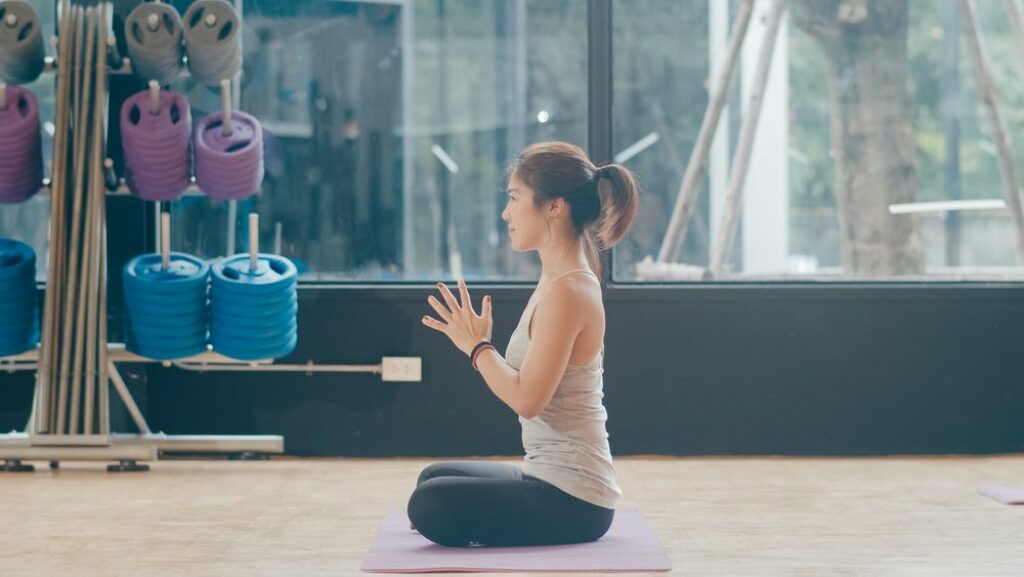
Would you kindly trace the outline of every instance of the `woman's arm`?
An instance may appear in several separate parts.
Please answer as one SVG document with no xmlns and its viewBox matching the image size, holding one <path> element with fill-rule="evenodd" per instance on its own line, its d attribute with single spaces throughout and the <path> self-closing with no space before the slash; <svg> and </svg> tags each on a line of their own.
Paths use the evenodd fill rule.
<svg viewBox="0 0 1024 577">
<path fill-rule="evenodd" d="M 542 314 L 534 314 L 534 325 L 531 331 L 529 345 L 522 365 L 518 371 L 509 365 L 496 350 L 486 350 L 478 356 L 477 365 L 485 381 L 494 394 L 523 418 L 532 418 L 541 413 L 550 401 L 566 369 L 576 340 L 586 323 L 586 311 L 582 294 L 569 283 L 554 283 L 546 292 L 537 308 L 542 310 Z"/>
<path fill-rule="evenodd" d="M 533 316 L 536 320 L 530 334 L 530 342 L 521 368 L 517 371 L 494 349 L 482 351 L 477 358 L 477 365 L 487 385 L 497 397 L 523 418 L 534 418 L 547 406 L 564 373 L 577 337 L 586 322 L 585 294 L 567 283 L 553 283 L 536 307 L 544 312 Z M 468 355 L 477 344 L 484 340 L 490 340 L 492 324 L 490 297 L 485 297 L 480 316 L 474 312 L 465 282 L 459 280 L 460 303 L 443 283 L 438 284 L 445 305 L 432 296 L 427 301 L 438 314 L 441 321 L 425 315 L 423 324 L 447 335 L 458 348 Z"/>
</svg>

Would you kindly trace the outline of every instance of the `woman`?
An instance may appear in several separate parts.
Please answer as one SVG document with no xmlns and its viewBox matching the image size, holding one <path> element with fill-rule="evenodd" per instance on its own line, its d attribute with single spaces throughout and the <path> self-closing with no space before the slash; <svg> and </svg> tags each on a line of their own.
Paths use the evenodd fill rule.
<svg viewBox="0 0 1024 577">
<path fill-rule="evenodd" d="M 501 216 L 508 223 L 512 249 L 518 252 L 539 251 L 543 272 L 502 357 L 490 343 L 492 324 L 490 295 L 484 298 L 479 316 L 474 310 L 465 282 L 460 279 L 458 300 L 443 283 L 438 285 L 443 301 L 431 295 L 427 300 L 439 318 L 425 316 L 422 323 L 445 334 L 467 355 L 495 395 L 518 413 L 526 455 L 521 467 L 491 462 L 455 461 L 432 464 L 422 472 L 407 507 L 412 526 L 430 540 L 445 546 L 530 546 L 588 542 L 602 537 L 610 526 L 620 493 L 607 440 L 602 382 L 605 322 L 599 277 L 599 250 L 610 248 L 628 232 L 636 213 L 638 192 L 633 174 L 620 165 L 595 166 L 581 149 L 565 142 L 536 143 L 521 153 L 511 166 L 507 205 Z"/>
</svg>

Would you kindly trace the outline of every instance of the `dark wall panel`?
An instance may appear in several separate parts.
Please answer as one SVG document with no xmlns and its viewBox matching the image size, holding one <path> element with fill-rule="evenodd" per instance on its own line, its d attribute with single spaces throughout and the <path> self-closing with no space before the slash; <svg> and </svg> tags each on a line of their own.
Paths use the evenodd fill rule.
<svg viewBox="0 0 1024 577">
<path fill-rule="evenodd" d="M 612 448 L 616 454 L 825 454 L 978 453 L 1024 451 L 1024 373 L 1021 366 L 1024 291 L 1014 286 L 944 288 L 796 287 L 609 288 L 606 292 L 608 323 L 605 387 Z M 424 357 L 424 383 L 382 383 L 377 376 L 231 373 L 200 374 L 154 367 L 149 373 L 147 410 L 152 428 L 170 433 L 243 433 L 284 434 L 289 453 L 327 455 L 469 455 L 522 453 L 516 416 L 496 399 L 446 338 L 421 326 L 428 287 L 302 289 L 299 350 L 283 362 L 376 363 L 383 354 Z M 528 297 L 529 287 L 495 289 L 496 340 L 504 346 Z"/>
</svg>

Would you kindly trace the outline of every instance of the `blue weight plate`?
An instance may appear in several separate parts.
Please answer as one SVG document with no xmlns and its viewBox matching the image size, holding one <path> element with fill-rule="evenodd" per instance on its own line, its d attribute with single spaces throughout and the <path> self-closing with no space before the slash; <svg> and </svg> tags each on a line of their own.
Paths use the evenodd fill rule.
<svg viewBox="0 0 1024 577">
<path fill-rule="evenodd" d="M 295 329 L 299 325 L 293 319 L 277 325 L 267 325 L 260 327 L 243 327 L 236 325 L 232 325 L 225 323 L 214 323 L 210 325 L 210 334 L 227 335 L 232 337 L 245 338 L 260 337 L 268 335 L 279 335 Z"/>
<path fill-rule="evenodd" d="M 197 314 L 184 315 L 180 317 L 166 317 L 138 316 L 128 313 L 125 318 L 133 326 L 138 326 L 155 330 L 165 329 L 166 330 L 186 330 L 190 332 L 198 332 L 203 327 L 208 326 L 209 322 L 208 317 L 201 313 Z"/>
<path fill-rule="evenodd" d="M 211 302 L 211 310 L 213 314 L 226 317 L 248 317 L 252 318 L 259 317 L 274 316 L 282 314 L 287 311 L 298 311 L 297 297 L 284 302 L 272 305 L 256 306 L 250 306 L 243 301 L 238 300 L 234 301 L 223 299 L 217 299 Z"/>
<path fill-rule="evenodd" d="M 286 292 L 294 292 L 297 285 L 297 277 L 293 277 L 285 279 L 273 284 L 249 284 L 211 276 L 211 287 L 212 291 L 228 294 L 242 294 L 248 296 L 276 295 Z"/>
<path fill-rule="evenodd" d="M 36 266 L 25 266 L 23 270 L 13 271 L 4 271 L 0 272 L 0 292 L 5 292 L 9 290 L 14 290 L 32 288 L 36 288 Z"/>
<path fill-rule="evenodd" d="M 130 340 L 154 348 L 160 348 L 177 349 L 192 346 L 197 343 L 209 341 L 205 330 L 187 333 L 163 333 L 144 330 L 140 331 L 138 327 L 126 326 L 125 328 L 126 340 Z"/>
<path fill-rule="evenodd" d="M 129 351 L 141 356 L 157 360 L 173 360 L 188 357 L 208 351 L 206 345 L 197 345 L 180 349 L 156 348 L 149 347 L 143 344 L 126 342 L 126 347 Z"/>
<path fill-rule="evenodd" d="M 296 280 L 283 281 L 272 288 L 268 285 L 248 285 L 240 283 L 234 283 L 217 280 L 211 283 L 211 295 L 218 295 L 233 298 L 246 298 L 273 300 L 283 298 L 287 295 L 297 294 L 297 284 Z"/>
<path fill-rule="evenodd" d="M 164 283 L 157 283 L 144 281 L 137 278 L 125 275 L 122 284 L 126 293 L 133 292 L 148 294 L 152 295 L 163 294 L 175 295 L 182 294 L 196 294 L 201 293 L 207 290 L 207 280 L 204 278 L 199 278 L 188 281 Z"/>
<path fill-rule="evenodd" d="M 260 295 L 226 295 L 220 292 L 214 293 L 210 300 L 211 308 L 220 308 L 225 307 L 237 311 L 241 309 L 258 313 L 265 311 L 281 310 L 295 306 L 297 302 L 297 294 L 293 291 L 271 298 Z"/>
<path fill-rule="evenodd" d="M 272 347 L 265 349 L 239 348 L 232 348 L 230 344 L 219 348 L 214 344 L 214 351 L 224 356 L 240 360 L 252 360 L 273 359 L 285 356 L 293 351 L 297 343 L 297 334 L 286 343 L 276 347 Z"/>
<path fill-rule="evenodd" d="M 163 335 L 170 337 L 179 336 L 197 335 L 205 333 L 209 331 L 209 327 L 204 324 L 196 324 L 176 326 L 163 326 L 148 324 L 141 324 L 131 320 L 124 322 L 124 327 L 128 330 L 155 337 Z"/>
<path fill-rule="evenodd" d="M 294 298 L 297 294 L 294 280 L 278 286 L 279 290 L 259 292 L 250 292 L 246 286 L 244 290 L 237 290 L 238 285 L 232 285 L 228 283 L 214 283 L 210 288 L 210 299 L 218 298 L 241 302 L 245 300 L 246 304 L 268 304 Z"/>
<path fill-rule="evenodd" d="M 204 326 L 208 324 L 208 317 L 204 311 L 187 315 L 173 316 L 136 316 L 129 310 L 125 316 L 131 323 L 155 328 L 164 327 L 172 328 L 177 327 L 191 327 Z"/>
<path fill-rule="evenodd" d="M 15 349 L 19 347 L 23 347 L 27 344 L 34 344 L 39 342 L 39 331 L 34 329 L 20 334 L 5 336 L 0 336 L 0 349 L 8 350 Z M 18 354 L 16 353 L 8 353 L 11 354 Z M 22 352 L 23 350 L 17 352 Z"/>
<path fill-rule="evenodd" d="M 34 278 L 35 264 L 35 253 L 31 246 L 25 243 L 11 239 L 0 238 L 0 279 L 17 278 L 27 275 Z"/>
<path fill-rule="evenodd" d="M 294 264 L 287 258 L 272 254 L 258 253 L 256 270 L 249 271 L 249 256 L 245 254 L 239 254 L 225 259 L 214 264 L 211 269 L 212 276 L 219 285 L 228 285 L 240 292 L 261 293 L 276 292 L 289 283 L 294 283 L 297 276 L 297 271 Z"/>
<path fill-rule="evenodd" d="M 34 317 L 30 317 L 15 323 L 3 322 L 0 326 L 0 339 L 11 338 L 20 335 L 27 334 L 38 328 L 38 322 Z"/>
<path fill-rule="evenodd" d="M 209 298 L 207 287 L 201 284 L 186 291 L 160 292 L 153 292 L 145 290 L 140 290 L 141 287 L 134 286 L 126 287 L 125 296 L 126 301 L 136 303 L 143 306 L 163 307 L 170 306 L 179 306 L 185 304 L 206 304 Z"/>
<path fill-rule="evenodd" d="M 236 339 L 255 342 L 258 341 L 271 341 L 282 339 L 289 336 L 297 330 L 297 325 L 293 323 L 280 326 L 263 328 L 258 329 L 248 328 L 231 327 L 220 325 L 211 326 L 211 339 L 215 338 L 220 339 Z"/>
<path fill-rule="evenodd" d="M 208 332 L 205 327 L 197 329 L 190 327 L 170 330 L 133 325 L 125 326 L 127 332 L 131 334 L 136 340 L 148 343 L 180 342 L 189 343 L 199 341 L 206 341 Z"/>
<path fill-rule="evenodd" d="M 38 343 L 38 337 L 30 340 L 16 343 L 0 343 L 0 357 L 17 355 L 36 348 Z"/>
<path fill-rule="evenodd" d="M 123 269 L 123 277 L 126 289 L 141 287 L 144 293 L 171 292 L 186 292 L 206 283 L 209 272 L 209 264 L 193 256 L 182 253 L 170 252 L 170 265 L 167 270 L 162 269 L 161 255 L 157 253 L 144 254 L 130 260 Z"/>
<path fill-rule="evenodd" d="M 19 346 L 23 343 L 30 341 L 34 343 L 38 342 L 40 333 L 38 323 L 26 330 L 19 333 L 15 333 L 4 335 L 0 335 L 0 347 L 7 348 L 14 346 Z"/>
<path fill-rule="evenodd" d="M 11 300 L 6 299 L 1 294 L 0 297 L 0 314 L 0 323 L 9 321 L 7 319 L 14 319 L 33 314 L 37 307 L 37 301 L 34 294 L 32 299 L 24 299 L 26 298 Z"/>
<path fill-rule="evenodd" d="M 33 323 L 38 323 L 38 318 L 34 313 L 32 314 L 24 315 L 16 318 L 12 317 L 4 317 L 0 318 L 0 334 L 15 332 L 17 331 L 33 325 Z"/>
<path fill-rule="evenodd" d="M 274 304 L 273 306 L 249 307 L 227 304 L 218 304 L 210 307 L 210 318 L 228 323 L 238 319 L 242 325 L 256 326 L 258 327 L 283 321 L 296 316 L 299 310 L 298 302 L 287 302 L 282 304 Z"/>
<path fill-rule="evenodd" d="M 270 317 L 259 317 L 250 319 L 230 317 L 211 317 L 210 326 L 212 330 L 215 327 L 236 334 L 244 334 L 248 331 L 259 332 L 264 332 L 279 331 L 286 327 L 293 327 L 297 326 L 297 317 L 293 314 Z"/>
<path fill-rule="evenodd" d="M 125 292 L 135 292 L 155 295 L 158 294 L 192 294 L 204 292 L 207 288 L 207 280 L 204 278 L 197 278 L 186 281 L 169 282 L 165 283 L 141 280 L 136 277 L 125 275 L 123 278 L 123 285 Z"/>
<path fill-rule="evenodd" d="M 192 315 L 198 315 L 207 311 L 207 305 L 204 300 L 196 299 L 183 300 L 172 304 L 159 304 L 140 302 L 132 296 L 129 296 L 125 302 L 128 306 L 128 310 L 133 315 L 139 318 L 150 317 L 162 318 L 187 316 Z"/>
<path fill-rule="evenodd" d="M 178 317 L 155 317 L 151 315 L 145 316 L 140 316 L 129 313 L 125 318 L 133 326 L 137 326 L 153 330 L 185 330 L 189 332 L 198 332 L 201 328 L 209 325 L 209 318 L 200 312 Z"/>
<path fill-rule="evenodd" d="M 297 318 L 295 306 L 273 315 L 254 316 L 236 315 L 226 314 L 218 310 L 214 310 L 211 316 L 211 325 L 214 324 L 221 326 L 237 328 L 248 328 L 259 329 L 270 328 L 286 324 L 295 323 Z"/>
<path fill-rule="evenodd" d="M 34 278 L 19 279 L 17 282 L 8 283 L 0 279 L 0 303 L 6 303 L 12 301 L 20 301 L 28 299 L 36 300 L 38 292 Z"/>
<path fill-rule="evenodd" d="M 166 296 L 180 294 L 182 298 L 169 298 L 162 300 L 149 295 L 139 296 L 135 294 L 125 294 L 125 303 L 134 310 L 142 312 L 148 315 L 166 316 L 171 315 L 176 315 L 182 312 L 202 310 L 209 306 L 207 299 L 197 294 L 175 293 L 170 293 Z"/>
<path fill-rule="evenodd" d="M 26 327 L 35 326 L 39 325 L 39 319 L 36 311 L 30 309 L 29 314 L 16 318 L 8 317 L 0 319 L 0 334 L 15 332 Z"/>
<path fill-rule="evenodd" d="M 279 331 L 257 333 L 253 332 L 245 333 L 237 333 L 211 332 L 210 342 L 236 349 L 248 348 L 253 349 L 261 349 L 271 347 L 287 341 L 297 334 L 297 327 L 293 326 Z"/>
</svg>

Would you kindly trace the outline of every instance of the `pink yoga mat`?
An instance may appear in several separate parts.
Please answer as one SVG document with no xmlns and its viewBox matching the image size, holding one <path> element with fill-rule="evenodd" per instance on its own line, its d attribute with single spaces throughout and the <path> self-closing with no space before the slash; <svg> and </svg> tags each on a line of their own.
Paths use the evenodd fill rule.
<svg viewBox="0 0 1024 577">
<path fill-rule="evenodd" d="M 1008 505 L 1024 505 L 1024 487 L 1014 487 L 987 485 L 979 488 L 978 493 Z"/>
<path fill-rule="evenodd" d="M 463 548 L 443 547 L 433 543 L 410 528 L 406 513 L 392 510 L 385 518 L 375 541 L 363 562 L 363 572 L 388 573 L 448 572 L 518 572 L 522 571 L 611 572 L 640 572 L 671 571 L 671 563 L 653 530 L 637 509 L 618 509 L 609 532 L 597 541 L 582 544 L 534 547 L 483 547 Z"/>
</svg>

